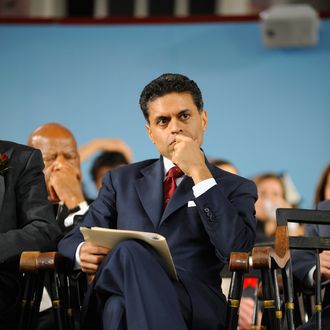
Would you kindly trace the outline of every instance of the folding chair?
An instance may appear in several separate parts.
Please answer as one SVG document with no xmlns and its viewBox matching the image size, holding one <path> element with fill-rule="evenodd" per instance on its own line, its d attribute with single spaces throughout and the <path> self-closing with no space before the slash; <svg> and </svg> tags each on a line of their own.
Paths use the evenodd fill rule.
<svg viewBox="0 0 330 330">
<path fill-rule="evenodd" d="M 79 273 L 75 273 L 69 274 L 64 271 L 62 256 L 56 252 L 25 251 L 21 254 L 20 265 L 20 270 L 23 274 L 24 283 L 23 288 L 20 318 L 19 321 L 19 330 L 35 330 L 37 325 L 40 305 L 43 291 L 45 284 L 48 283 L 49 294 L 51 298 L 54 315 L 58 330 L 78 330 L 77 324 L 80 317 L 80 311 L 82 304 L 84 294 L 87 288 L 87 280 L 85 274 Z"/>
<path fill-rule="evenodd" d="M 294 307 L 294 293 L 290 250 L 297 249 L 314 250 L 316 259 L 316 283 L 315 294 L 316 300 L 315 305 L 315 309 L 317 320 L 317 329 L 321 329 L 321 309 L 322 311 L 319 253 L 322 250 L 330 250 L 330 239 L 319 237 L 292 237 L 288 235 L 287 222 L 294 222 L 304 224 L 330 224 L 330 211 L 309 210 L 301 209 L 285 209 L 283 208 L 276 211 L 277 225 L 274 247 L 255 247 L 252 252 L 252 259 L 253 267 L 261 270 L 262 277 L 263 299 L 264 311 L 262 324 L 272 329 L 283 329 L 282 306 L 284 303 L 285 315 L 288 329 L 290 330 L 295 328 L 294 316 L 295 312 Z M 283 304 L 281 301 L 277 278 L 278 270 L 282 274 L 283 282 Z"/>
<path fill-rule="evenodd" d="M 316 269 L 315 284 L 315 307 L 314 312 L 316 313 L 317 329 L 321 329 L 321 314 L 322 308 L 321 287 L 320 264 L 319 253 L 325 250 L 330 250 L 330 237 L 289 237 L 289 241 L 290 249 L 311 250 L 315 252 Z M 320 210 L 287 209 L 279 209 L 277 225 L 286 225 L 288 221 L 306 224 L 311 224 L 330 225 L 330 211 Z"/>
</svg>

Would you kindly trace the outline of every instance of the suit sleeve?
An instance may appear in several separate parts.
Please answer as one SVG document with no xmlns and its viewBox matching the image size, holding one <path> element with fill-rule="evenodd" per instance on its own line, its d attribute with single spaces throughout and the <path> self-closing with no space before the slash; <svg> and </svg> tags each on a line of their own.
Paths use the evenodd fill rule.
<svg viewBox="0 0 330 330">
<path fill-rule="evenodd" d="M 0 266 L 18 258 L 23 250 L 35 250 L 40 251 L 55 250 L 57 241 L 60 239 L 61 232 L 55 221 L 53 208 L 48 199 L 43 172 L 43 161 L 39 150 L 25 151 L 18 155 L 16 160 L 6 174 L 10 175 L 9 170 L 16 173 L 14 179 L 9 180 L 9 185 L 6 189 L 5 203 L 3 206 L 12 212 L 4 212 L 6 219 L 3 219 L 15 225 L 9 230 L 0 234 Z M 20 153 L 16 150 L 15 153 Z"/>
<path fill-rule="evenodd" d="M 76 250 L 80 243 L 84 241 L 83 237 L 80 231 L 80 227 L 93 227 L 93 226 L 109 228 L 116 228 L 116 224 L 117 214 L 115 206 L 115 193 L 112 188 L 111 175 L 106 175 L 97 199 L 90 205 L 87 213 L 82 222 L 78 225 L 61 240 L 58 245 L 58 252 L 65 257 L 68 269 L 72 269 L 74 266 Z"/>
<path fill-rule="evenodd" d="M 217 255 L 223 262 L 227 262 L 232 251 L 250 251 L 254 245 L 256 232 L 256 228 L 255 209 L 254 204 L 257 198 L 257 194 L 255 185 L 252 181 L 244 180 L 227 197 L 221 188 L 221 183 L 219 183 L 208 190 L 203 194 L 195 199 L 196 206 L 197 206 L 205 229 L 208 234 L 213 245 L 215 246 Z"/>
<path fill-rule="evenodd" d="M 294 275 L 302 284 L 306 285 L 310 282 L 307 279 L 308 274 L 312 267 L 316 265 L 315 253 L 311 250 L 292 250 L 292 266 Z M 319 230 L 319 226 L 314 224 L 305 225 L 305 236 L 312 237 L 320 237 Z"/>
</svg>

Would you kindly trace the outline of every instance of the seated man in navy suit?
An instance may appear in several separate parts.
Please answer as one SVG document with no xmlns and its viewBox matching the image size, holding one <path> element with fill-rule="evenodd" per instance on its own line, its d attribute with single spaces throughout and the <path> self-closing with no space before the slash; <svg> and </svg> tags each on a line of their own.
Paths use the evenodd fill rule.
<svg viewBox="0 0 330 330">
<path fill-rule="evenodd" d="M 124 241 L 111 251 L 103 247 L 85 243 L 78 226 L 59 243 L 59 251 L 70 261 L 70 267 L 80 267 L 83 271 L 96 274 L 91 287 L 85 328 L 145 330 L 223 329 L 225 325 L 226 301 L 221 291 L 220 271 L 228 259 L 231 251 L 249 251 L 254 244 L 256 223 L 254 204 L 257 198 L 256 188 L 253 182 L 217 168 L 208 162 L 201 147 L 208 120 L 200 90 L 194 81 L 180 74 L 163 74 L 145 87 L 140 97 L 140 106 L 147 122 L 146 127 L 148 135 L 160 153 L 160 159 L 151 159 L 118 168 L 106 174 L 98 197 L 92 204 L 81 226 L 93 226 L 154 232 L 166 237 L 180 281 L 173 281 L 167 274 L 157 253 L 144 243 L 132 240 Z M 93 300 L 101 304 L 102 315 L 88 312 L 94 307 Z M 169 177 L 176 188 L 172 197 L 167 192 Z M 174 165 L 178 167 L 177 173 L 182 172 L 182 177 L 172 177 Z"/>
</svg>

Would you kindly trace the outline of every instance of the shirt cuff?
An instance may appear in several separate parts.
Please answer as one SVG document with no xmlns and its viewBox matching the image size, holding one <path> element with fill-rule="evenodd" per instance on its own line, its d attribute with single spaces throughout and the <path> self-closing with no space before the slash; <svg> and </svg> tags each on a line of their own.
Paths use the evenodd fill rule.
<svg viewBox="0 0 330 330">
<path fill-rule="evenodd" d="M 206 192 L 208 190 L 217 184 L 214 178 L 209 178 L 198 183 L 194 186 L 192 187 L 194 196 L 196 198 L 200 196 Z"/>
<path fill-rule="evenodd" d="M 307 283 L 310 287 L 314 287 L 315 286 L 314 273 L 316 269 L 316 265 L 312 267 L 308 273 L 307 279 L 308 283 Z M 321 281 L 321 284 L 324 285 L 328 284 L 330 281 L 330 280 L 324 280 L 326 281 Z"/>
<path fill-rule="evenodd" d="M 313 287 L 314 285 L 314 271 L 316 270 L 316 266 L 313 266 L 308 273 L 307 280 L 307 284 L 309 287 Z"/>
<path fill-rule="evenodd" d="M 52 302 L 49 294 L 46 288 L 47 287 L 43 287 L 42 297 L 41 300 L 39 310 L 39 312 L 42 312 L 51 308 L 52 306 Z"/>
<path fill-rule="evenodd" d="M 75 270 L 77 270 L 81 268 L 80 261 L 80 252 L 81 246 L 86 242 L 81 242 L 78 246 L 76 250 L 75 257 L 74 271 Z"/>
<path fill-rule="evenodd" d="M 79 215 L 85 214 L 87 211 L 89 207 L 89 206 L 86 201 L 84 201 L 78 204 L 79 210 L 71 214 L 67 217 L 65 218 L 64 222 L 64 226 L 67 227 L 71 226 L 72 225 L 74 220 L 74 216 Z"/>
</svg>

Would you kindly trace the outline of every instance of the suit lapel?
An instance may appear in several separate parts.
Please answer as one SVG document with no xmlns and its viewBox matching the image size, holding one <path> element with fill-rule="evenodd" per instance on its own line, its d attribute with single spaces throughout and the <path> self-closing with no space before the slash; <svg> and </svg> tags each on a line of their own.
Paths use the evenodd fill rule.
<svg viewBox="0 0 330 330">
<path fill-rule="evenodd" d="M 157 228 L 161 217 L 162 212 L 163 190 L 163 184 L 164 172 L 163 161 L 161 157 L 160 159 L 149 166 L 141 170 L 142 177 L 136 180 L 135 186 L 139 197 L 144 208 L 149 217 L 156 228 Z"/>
<path fill-rule="evenodd" d="M 184 205 L 187 207 L 188 201 L 193 200 L 194 198 L 192 188 L 194 184 L 192 179 L 186 175 L 172 197 L 163 213 L 163 191 L 164 169 L 162 156 L 160 159 L 149 166 L 141 170 L 142 177 L 136 180 L 135 185 L 138 195 L 145 210 L 156 229 L 172 214 Z M 210 164 L 206 161 L 208 166 L 215 179 L 217 179 L 220 170 Z"/>
<path fill-rule="evenodd" d="M 170 215 L 183 206 L 188 207 L 188 202 L 195 199 L 192 188 L 195 185 L 191 177 L 185 176 L 184 178 L 176 190 L 170 201 L 165 209 L 161 219 L 160 224 L 167 219 Z M 212 165 L 205 159 L 207 165 L 213 176 L 216 180 L 218 179 L 220 170 Z"/>
<path fill-rule="evenodd" d="M 190 177 L 185 176 L 184 178 L 178 187 L 175 191 L 167 206 L 164 211 L 161 219 L 160 224 L 164 221 L 173 213 L 178 209 L 184 205 L 186 205 L 187 207 L 188 201 L 195 199 L 192 191 L 193 181 Z"/>
</svg>

